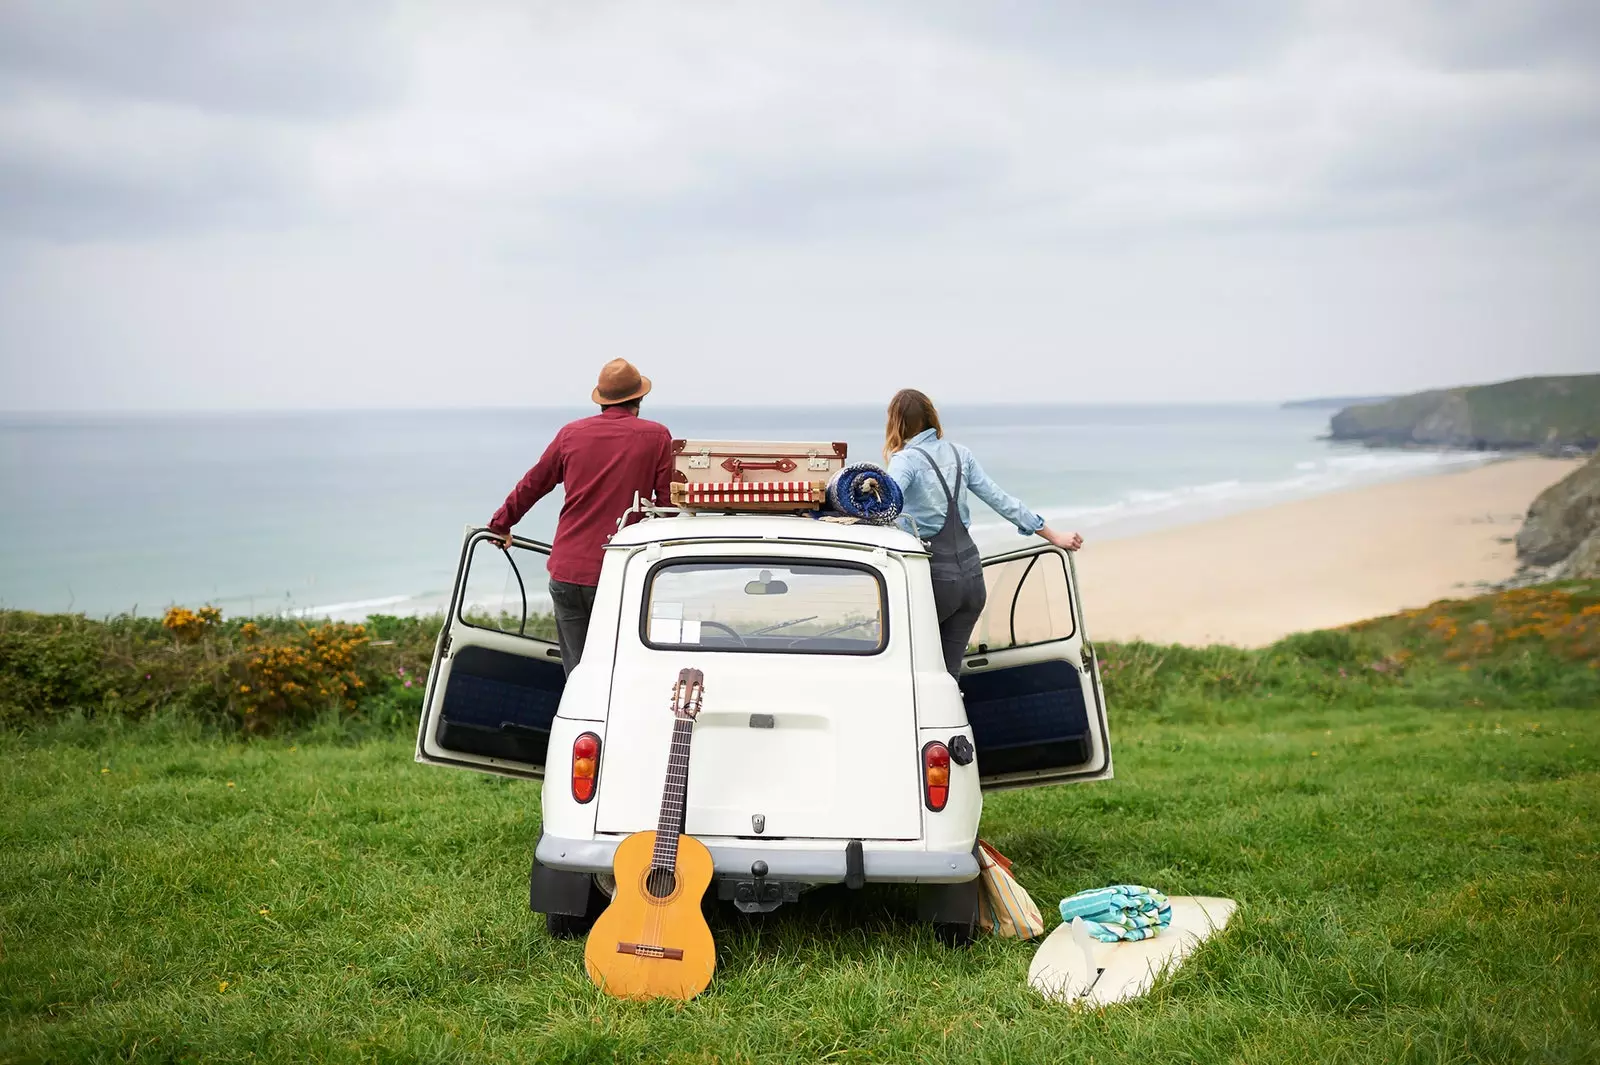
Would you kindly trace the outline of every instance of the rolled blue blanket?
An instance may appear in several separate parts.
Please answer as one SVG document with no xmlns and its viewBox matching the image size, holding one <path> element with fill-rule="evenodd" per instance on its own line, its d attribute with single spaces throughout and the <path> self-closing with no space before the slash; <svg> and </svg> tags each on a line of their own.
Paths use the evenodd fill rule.
<svg viewBox="0 0 1600 1065">
<path fill-rule="evenodd" d="M 1115 885 L 1107 888 L 1081 892 L 1061 901 L 1059 908 L 1064 922 L 1070 923 L 1074 918 L 1083 917 L 1089 935 L 1102 942 L 1137 941 L 1154 937 L 1171 922 L 1171 909 L 1167 897 L 1161 892 L 1139 885 Z"/>
<path fill-rule="evenodd" d="M 903 504 L 903 497 L 900 487 L 883 468 L 869 463 L 860 463 L 843 468 L 832 477 L 827 486 L 826 493 L 828 506 L 833 511 L 871 523 L 884 524 L 894 521 L 900 514 Z"/>
</svg>

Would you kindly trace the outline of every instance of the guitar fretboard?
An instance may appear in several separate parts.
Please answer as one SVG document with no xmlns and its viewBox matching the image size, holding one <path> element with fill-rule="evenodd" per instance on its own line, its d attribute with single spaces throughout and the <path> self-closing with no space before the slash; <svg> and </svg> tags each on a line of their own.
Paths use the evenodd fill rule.
<svg viewBox="0 0 1600 1065">
<path fill-rule="evenodd" d="M 675 720 L 669 760 L 651 866 L 662 869 L 671 869 L 675 867 L 679 836 L 683 828 L 693 719 L 679 719 Z"/>
</svg>

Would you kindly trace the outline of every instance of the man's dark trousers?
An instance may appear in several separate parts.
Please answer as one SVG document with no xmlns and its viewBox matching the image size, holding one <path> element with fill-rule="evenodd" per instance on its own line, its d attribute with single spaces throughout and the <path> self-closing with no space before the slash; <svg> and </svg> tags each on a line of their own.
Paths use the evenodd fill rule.
<svg viewBox="0 0 1600 1065">
<path fill-rule="evenodd" d="M 551 580 L 549 584 L 563 668 L 568 676 L 582 657 L 597 587 Z"/>
</svg>

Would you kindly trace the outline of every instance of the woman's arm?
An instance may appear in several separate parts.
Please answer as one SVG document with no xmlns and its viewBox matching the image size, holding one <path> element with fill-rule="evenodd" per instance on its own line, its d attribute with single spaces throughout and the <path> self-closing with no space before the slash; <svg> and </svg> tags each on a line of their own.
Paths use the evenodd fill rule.
<svg viewBox="0 0 1600 1065">
<path fill-rule="evenodd" d="M 1037 531 L 1040 536 L 1055 546 L 1070 551 L 1077 551 L 1083 544 L 1083 538 L 1077 532 L 1063 533 L 1056 532 L 1046 525 Z"/>
<path fill-rule="evenodd" d="M 887 463 L 887 472 L 900 488 L 903 496 L 908 495 L 917 472 L 916 465 L 910 461 L 905 450 L 901 450 L 890 457 Z M 903 513 L 895 522 L 898 527 L 913 535 L 919 535 L 908 515 Z"/>
<path fill-rule="evenodd" d="M 1000 515 L 1012 523 L 1022 535 L 1036 534 L 1055 546 L 1068 550 L 1076 550 L 1082 546 L 1082 537 L 1075 532 L 1060 533 L 1050 528 L 1043 519 L 1019 500 L 1004 491 L 986 474 L 970 450 L 962 448 L 965 464 L 965 476 L 970 490 Z"/>
</svg>

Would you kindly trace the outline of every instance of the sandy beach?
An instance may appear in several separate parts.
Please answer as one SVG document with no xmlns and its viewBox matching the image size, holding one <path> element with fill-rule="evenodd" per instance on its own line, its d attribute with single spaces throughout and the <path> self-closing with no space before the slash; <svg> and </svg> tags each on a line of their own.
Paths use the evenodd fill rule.
<svg viewBox="0 0 1600 1065">
<path fill-rule="evenodd" d="M 1516 572 L 1514 537 L 1533 498 L 1577 466 L 1579 462 L 1524 456 L 1472 469 L 1339 492 L 1126 539 L 1087 543 L 1077 560 L 1088 629 L 1096 639 L 1260 646 L 1296 631 L 1336 626 L 1452 597 L 1470 596 Z"/>
</svg>

